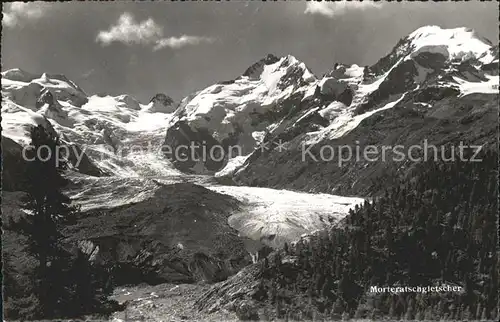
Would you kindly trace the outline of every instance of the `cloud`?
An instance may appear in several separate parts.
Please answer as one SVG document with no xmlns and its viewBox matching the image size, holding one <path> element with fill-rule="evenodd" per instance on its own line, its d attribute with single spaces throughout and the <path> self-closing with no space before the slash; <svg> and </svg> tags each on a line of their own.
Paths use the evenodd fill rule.
<svg viewBox="0 0 500 322">
<path fill-rule="evenodd" d="M 97 36 L 96 41 L 106 46 L 114 42 L 120 42 L 126 45 L 153 45 L 153 50 L 159 50 L 168 47 L 168 48 L 177 49 L 189 45 L 197 45 L 203 43 L 209 43 L 213 42 L 213 38 L 183 35 L 180 37 L 173 37 L 163 38 L 163 27 L 150 18 L 141 22 L 136 21 L 132 14 L 125 12 L 119 18 L 117 22 L 106 31 L 100 31 Z"/>
<path fill-rule="evenodd" d="M 39 19 L 43 17 L 48 11 L 48 7 L 46 3 L 36 2 L 25 3 L 21 2 L 16 2 L 6 5 L 6 8 L 3 14 L 2 24 L 7 27 L 12 28 L 22 24 L 25 21 L 34 21 Z"/>
<path fill-rule="evenodd" d="M 197 45 L 203 43 L 213 43 L 214 39 L 207 37 L 192 36 L 184 35 L 180 36 L 182 37 L 176 37 L 164 38 L 157 41 L 155 47 L 154 45 L 154 50 L 158 50 L 167 47 L 171 48 L 176 49 L 189 45 Z"/>
<path fill-rule="evenodd" d="M 306 9 L 304 13 L 309 14 L 317 14 L 325 16 L 330 17 L 341 15 L 351 10 L 363 10 L 371 8 L 379 8 L 383 5 L 379 2 L 367 1 L 338 1 L 333 2 L 306 2 Z"/>
<path fill-rule="evenodd" d="M 135 21 L 134 17 L 129 13 L 123 13 L 119 18 L 116 24 L 111 26 L 108 31 L 100 31 L 97 36 L 96 40 L 104 45 L 108 45 L 114 42 L 121 42 L 128 45 L 135 44 L 141 44 L 146 45 L 154 43 L 162 36 L 163 30 L 161 26 L 155 23 L 153 19 L 151 18 L 139 23 Z"/>
</svg>

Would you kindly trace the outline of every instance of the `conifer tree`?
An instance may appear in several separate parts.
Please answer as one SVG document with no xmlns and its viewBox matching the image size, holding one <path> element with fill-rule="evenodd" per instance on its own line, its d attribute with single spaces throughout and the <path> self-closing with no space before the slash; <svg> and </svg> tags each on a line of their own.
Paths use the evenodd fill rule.
<svg viewBox="0 0 500 322">
<path fill-rule="evenodd" d="M 18 221 L 11 228 L 26 235 L 30 240 L 26 250 L 37 259 L 33 282 L 34 295 L 38 303 L 37 310 L 34 314 L 36 318 L 50 318 L 64 316 L 77 316 L 88 313 L 102 305 L 113 303 L 107 301 L 106 297 L 110 290 L 101 286 L 103 282 L 95 277 L 88 257 L 79 250 L 76 259 L 62 243 L 63 236 L 59 226 L 73 221 L 75 215 L 79 212 L 79 208 L 71 205 L 71 200 L 61 191 L 68 182 L 62 175 L 67 166 L 65 156 L 60 153 L 61 149 L 60 140 L 46 130 L 43 125 L 31 128 L 31 144 L 27 149 L 25 155 L 28 162 L 26 175 L 27 183 L 27 195 L 22 205 L 27 214 Z"/>
<path fill-rule="evenodd" d="M 67 182 L 61 175 L 66 166 L 64 156 L 60 154 L 60 143 L 58 138 L 50 134 L 41 124 L 30 130 L 31 142 L 25 153 L 28 162 L 26 175 L 27 183 L 27 195 L 22 206 L 28 214 L 14 225 L 30 239 L 26 249 L 37 259 L 38 263 L 35 272 L 35 294 L 39 302 L 39 317 L 47 317 L 56 313 L 63 298 L 68 298 L 63 294 L 57 294 L 56 290 L 62 289 L 60 276 L 54 273 L 58 261 L 64 252 L 60 242 L 63 237 L 57 227 L 58 223 L 71 217 L 77 209 L 70 205 L 70 199 L 60 191 Z"/>
</svg>

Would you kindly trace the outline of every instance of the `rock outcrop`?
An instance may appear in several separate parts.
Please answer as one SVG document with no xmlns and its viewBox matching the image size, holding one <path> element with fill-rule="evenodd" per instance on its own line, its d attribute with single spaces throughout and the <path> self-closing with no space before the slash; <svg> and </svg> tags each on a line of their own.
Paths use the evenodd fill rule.
<svg viewBox="0 0 500 322">
<path fill-rule="evenodd" d="M 163 113 L 171 113 L 175 111 L 174 102 L 170 97 L 164 94 L 160 93 L 153 96 L 145 110 L 149 112 L 156 113 L 154 112 Z"/>
<path fill-rule="evenodd" d="M 180 121 L 168 128 L 163 148 L 163 152 L 166 158 L 172 161 L 174 166 L 184 172 L 192 172 L 197 173 L 206 171 L 209 172 L 215 172 L 221 169 L 224 165 L 226 161 L 224 157 L 225 152 L 220 149 L 222 143 L 216 140 L 207 130 L 201 129 L 193 130 L 186 122 Z"/>
<path fill-rule="evenodd" d="M 339 81 L 338 79 L 332 77 L 330 78 L 326 78 L 322 80 L 319 85 L 320 87 L 320 92 L 318 96 L 325 102 L 330 102 L 337 101 L 341 102 L 346 106 L 351 105 L 353 97 L 353 91 L 350 87 L 346 82 Z"/>
</svg>

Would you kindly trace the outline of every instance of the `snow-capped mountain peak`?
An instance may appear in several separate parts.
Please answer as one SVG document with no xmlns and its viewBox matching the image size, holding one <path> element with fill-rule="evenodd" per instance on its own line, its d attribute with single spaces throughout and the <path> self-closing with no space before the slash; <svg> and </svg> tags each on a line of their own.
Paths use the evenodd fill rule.
<svg viewBox="0 0 500 322">
<path fill-rule="evenodd" d="M 24 71 L 17 68 L 2 72 L 2 92 L 6 93 L 14 102 L 32 109 L 34 109 L 37 100 L 44 90 L 50 90 L 51 93 L 57 100 L 67 102 L 75 106 L 80 107 L 88 102 L 87 94 L 78 86 L 63 75 L 57 74 L 49 74 L 45 73 L 36 75 Z"/>
<path fill-rule="evenodd" d="M 316 79 L 312 72 L 308 69 L 304 63 L 300 61 L 292 55 L 287 55 L 282 57 L 278 57 L 272 54 L 268 54 L 267 56 L 252 65 L 243 73 L 242 77 L 247 77 L 251 80 L 261 79 L 267 84 L 270 89 L 276 88 L 278 82 L 281 82 L 282 86 L 286 86 L 287 81 L 289 85 L 292 81 L 299 82 L 301 81 L 306 82 L 310 82 Z"/>
<path fill-rule="evenodd" d="M 252 65 L 239 77 L 231 81 L 218 83 L 208 87 L 182 101 L 170 123 L 171 129 L 180 128 L 187 132 L 187 128 L 176 123 L 188 123 L 193 131 L 207 131 L 209 135 L 219 142 L 228 142 L 239 143 L 245 154 L 252 152 L 255 146 L 259 143 L 268 127 L 274 123 L 272 113 L 283 114 L 289 113 L 279 104 L 288 99 L 294 93 L 298 91 L 304 91 L 308 86 L 312 86 L 317 80 L 304 63 L 289 55 L 280 58 L 270 54 Z"/>
<path fill-rule="evenodd" d="M 171 116 L 170 111 L 163 106 L 160 112 L 153 102 L 148 105 L 141 104 L 130 95 L 108 96 L 88 95 L 77 85 L 63 75 L 45 73 L 36 75 L 17 68 L 2 72 L 2 136 L 11 139 L 15 145 L 26 146 L 29 142 L 30 126 L 42 124 L 59 135 L 64 143 L 78 145 L 95 163 L 101 172 L 112 174 L 123 174 L 127 176 L 135 176 L 142 171 L 150 173 L 153 167 L 161 172 L 173 171 L 167 160 L 159 160 L 160 165 L 154 163 L 154 148 L 161 143 L 165 135 L 166 127 Z M 128 158 L 138 158 L 127 151 L 117 155 L 118 149 L 133 146 L 137 149 L 149 143 L 153 145 L 141 158 L 151 158 L 150 162 L 132 161 Z M 137 133 L 145 133 L 144 138 Z M 137 169 L 134 165 L 142 165 Z"/>
<path fill-rule="evenodd" d="M 487 64 L 492 62 L 495 58 L 492 43 L 487 39 L 478 35 L 475 31 L 469 28 L 457 28 L 447 29 L 436 26 L 424 26 L 417 29 L 404 38 L 401 38 L 388 55 L 380 59 L 375 65 L 371 66 L 371 71 L 377 75 L 381 75 L 395 66 L 398 62 L 401 63 L 411 60 L 430 61 L 430 60 L 439 61 L 439 65 L 454 63 L 459 63 L 470 60 L 477 61 L 482 64 Z"/>
<path fill-rule="evenodd" d="M 37 76 L 37 75 L 29 73 L 23 70 L 18 68 L 14 68 L 1 73 L 2 77 L 2 79 L 8 79 L 12 81 L 27 82 L 29 82 L 38 77 Z"/>
<path fill-rule="evenodd" d="M 438 26 L 424 26 L 411 33 L 407 38 L 411 52 L 410 56 L 413 57 L 418 55 L 423 52 L 439 53 L 450 60 L 463 60 L 474 57 L 478 57 L 490 49 L 492 45 L 490 41 L 482 37 L 478 36 L 474 30 L 469 28 L 463 28 L 444 29 Z"/>
<path fill-rule="evenodd" d="M 284 89 L 289 86 L 296 86 L 297 88 L 316 80 L 316 77 L 311 73 L 303 62 L 301 62 L 291 55 L 287 55 L 275 63 L 270 65 L 265 66 L 260 78 L 264 81 L 270 90 L 273 91 L 278 87 Z"/>
</svg>

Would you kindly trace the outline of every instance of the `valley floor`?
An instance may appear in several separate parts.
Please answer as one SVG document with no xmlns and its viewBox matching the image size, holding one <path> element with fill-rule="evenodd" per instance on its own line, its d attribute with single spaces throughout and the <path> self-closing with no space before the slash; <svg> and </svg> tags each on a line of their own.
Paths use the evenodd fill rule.
<svg viewBox="0 0 500 322">
<path fill-rule="evenodd" d="M 209 289 L 210 285 L 206 284 L 169 284 L 167 283 L 154 286 L 144 285 L 120 287 L 115 290 L 112 298 L 121 303 L 128 301 L 127 307 L 124 311 L 114 313 L 109 321 L 115 322 L 138 321 L 173 321 L 238 321 L 235 313 L 222 310 L 211 314 L 201 313 L 194 306 L 194 302 L 201 294 Z"/>
</svg>

